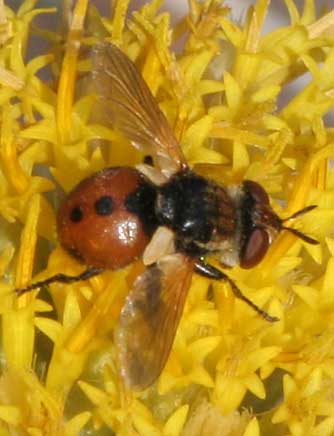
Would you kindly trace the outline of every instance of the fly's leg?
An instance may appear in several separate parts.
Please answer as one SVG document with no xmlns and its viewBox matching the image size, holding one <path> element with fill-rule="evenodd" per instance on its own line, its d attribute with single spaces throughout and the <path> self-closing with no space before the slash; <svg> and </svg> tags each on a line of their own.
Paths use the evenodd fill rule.
<svg viewBox="0 0 334 436">
<path fill-rule="evenodd" d="M 103 272 L 103 269 L 93 268 L 89 268 L 84 271 L 78 275 L 74 276 L 70 276 L 60 273 L 53 276 L 49 278 L 39 282 L 33 283 L 23 288 L 19 288 L 15 290 L 16 294 L 19 296 L 25 293 L 41 287 L 49 285 L 53 283 L 63 283 L 67 284 L 85 280 L 89 279 Z"/>
<path fill-rule="evenodd" d="M 267 312 L 260 308 L 245 296 L 243 295 L 241 291 L 233 281 L 223 272 L 211 265 L 206 263 L 202 260 L 198 260 L 195 264 L 194 268 L 197 273 L 205 277 L 218 281 L 222 280 L 227 281 L 230 285 L 233 292 L 235 296 L 243 301 L 259 314 L 265 319 L 270 322 L 275 322 L 279 320 L 279 318 L 269 315 Z"/>
</svg>

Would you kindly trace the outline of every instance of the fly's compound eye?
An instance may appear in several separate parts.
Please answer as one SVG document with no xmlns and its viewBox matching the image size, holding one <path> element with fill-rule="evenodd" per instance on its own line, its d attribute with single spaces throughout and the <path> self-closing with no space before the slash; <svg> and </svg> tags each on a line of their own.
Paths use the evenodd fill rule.
<svg viewBox="0 0 334 436">
<path fill-rule="evenodd" d="M 249 236 L 246 240 L 242 248 L 240 258 L 240 266 L 246 269 L 251 268 L 255 266 L 262 260 L 266 253 L 270 245 L 269 240 L 269 236 L 266 230 L 260 227 L 253 229 Z"/>
<path fill-rule="evenodd" d="M 261 185 L 253 181 L 247 180 L 248 181 L 244 181 L 243 186 L 246 191 L 253 199 L 256 203 L 260 203 L 263 205 L 269 205 L 269 198 L 267 193 Z"/>
</svg>

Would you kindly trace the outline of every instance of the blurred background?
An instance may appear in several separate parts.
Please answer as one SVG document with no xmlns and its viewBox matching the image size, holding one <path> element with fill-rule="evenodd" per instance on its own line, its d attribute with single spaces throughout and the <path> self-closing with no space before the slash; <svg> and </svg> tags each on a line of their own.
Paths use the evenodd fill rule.
<svg viewBox="0 0 334 436">
<path fill-rule="evenodd" d="M 264 30 L 265 31 L 288 23 L 288 16 L 284 0 L 272 0 L 268 17 Z M 225 1 L 226 5 L 231 6 L 235 20 L 240 20 L 244 16 L 245 12 L 249 6 L 255 3 L 255 0 L 232 0 L 228 1 Z M 175 20 L 181 17 L 183 13 L 187 10 L 187 0 L 165 0 L 163 9 L 168 10 L 173 12 L 173 16 Z M 113 2 L 110 0 L 90 0 L 102 11 L 107 11 L 109 6 Z M 319 13 L 324 6 L 327 6 L 333 8 L 333 0 L 316 0 L 316 6 Z M 40 0 L 37 4 L 37 6 L 58 6 L 62 2 L 59 0 Z M 4 0 L 4 3 L 12 7 L 18 7 L 22 2 L 22 0 Z M 135 9 L 146 3 L 146 0 L 133 0 L 131 3 L 131 8 Z M 296 0 L 294 1 L 300 10 L 301 10 L 305 0 Z"/>
<path fill-rule="evenodd" d="M 272 0 L 269 9 L 263 30 L 263 35 L 276 28 L 285 26 L 289 24 L 289 15 L 284 0 Z M 297 79 L 285 86 L 284 91 L 280 96 L 278 103 L 279 108 L 285 104 L 311 79 L 310 73 L 305 73 L 302 77 Z M 188 0 L 164 0 L 161 10 L 166 10 L 171 13 L 172 21 L 177 22 L 188 10 Z M 257 0 L 230 0 L 224 1 L 220 1 L 230 7 L 232 16 L 236 22 L 244 20 L 248 7 L 255 3 Z M 37 21 L 42 27 L 55 28 L 58 17 L 57 14 L 43 14 L 37 18 Z M 318 17 L 323 12 L 334 9 L 334 0 L 316 0 L 315 3 Z M 43 40 L 32 39 L 29 48 L 28 57 L 33 57 L 43 51 Z M 114 0 L 90 0 L 102 13 L 108 14 Z M 36 7 L 59 7 L 63 0 L 41 0 L 37 2 Z M 132 0 L 130 3 L 130 12 L 139 8 L 149 0 Z M 15 9 L 22 4 L 23 0 L 1 0 L 7 5 Z M 308 0 L 293 0 L 300 12 L 302 11 L 304 3 Z M 334 125 L 334 117 L 331 115 L 326 117 L 326 124 Z M 76 0 L 68 0 L 68 3 L 75 3 Z"/>
</svg>

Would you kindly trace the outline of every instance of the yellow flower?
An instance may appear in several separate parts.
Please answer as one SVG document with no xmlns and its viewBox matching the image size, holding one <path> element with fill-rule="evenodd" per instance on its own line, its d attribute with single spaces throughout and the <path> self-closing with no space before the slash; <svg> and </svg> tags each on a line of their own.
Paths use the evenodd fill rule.
<svg viewBox="0 0 334 436">
<path fill-rule="evenodd" d="M 240 335 L 226 333 L 223 338 L 224 346 L 222 352 L 222 356 L 218 362 L 216 369 L 217 370 L 214 390 L 213 393 L 213 401 L 220 406 L 224 414 L 229 413 L 236 409 L 240 404 L 244 396 L 248 390 L 258 397 L 264 399 L 266 395 L 263 383 L 256 372 L 280 352 L 279 347 L 262 347 L 259 345 L 262 334 L 258 335 L 247 341 Z M 228 391 L 228 395 L 224 394 Z"/>
<path fill-rule="evenodd" d="M 327 117 L 334 103 L 334 10 L 317 17 L 315 0 L 306 0 L 300 13 L 292 0 L 285 0 L 291 24 L 263 34 L 263 25 L 269 10 L 269 0 L 255 0 L 242 22 L 233 22 L 233 11 L 220 0 L 189 0 L 189 12 L 174 26 L 169 12 L 160 12 L 161 0 L 148 1 L 139 9 L 129 13 L 129 0 L 112 1 L 111 15 L 102 16 L 88 0 L 62 1 L 58 8 L 64 22 L 54 32 L 33 21 L 38 14 L 55 14 L 56 8 L 36 8 L 37 0 L 23 0 L 17 12 L 0 2 L 0 251 L 0 312 L 2 319 L 2 342 L 0 388 L 0 435 L 23 434 L 34 436 L 69 436 L 114 433 L 119 436 L 237 436 L 257 436 L 270 434 L 320 436 L 333 434 L 334 424 L 333 393 L 334 279 L 334 134 Z M 311 203 L 318 207 L 292 224 L 321 242 L 315 246 L 296 239 L 294 235 L 283 231 L 273 243 L 266 257 L 257 267 L 247 271 L 238 267 L 225 271 L 251 301 L 280 320 L 274 324 L 267 322 L 242 301 L 235 298 L 228 283 L 214 284 L 195 274 L 169 359 L 157 383 L 143 392 L 127 392 L 120 378 L 113 333 L 125 298 L 140 266 L 135 263 L 120 271 L 109 271 L 82 283 L 50 285 L 50 295 L 43 290 L 17 297 L 12 290 L 61 272 L 75 276 L 83 267 L 59 246 L 56 230 L 56 211 L 62 190 L 68 192 L 81 180 L 105 166 L 140 164 L 144 156 L 110 125 L 101 121 L 86 76 L 91 67 L 87 52 L 100 39 L 114 42 L 135 62 L 172 127 L 192 169 L 223 184 L 237 184 L 246 178 L 259 182 L 268 192 L 273 209 L 283 218 Z M 34 34 L 49 44 L 35 57 L 28 59 L 29 37 Z M 288 85 L 308 72 L 309 81 L 287 99 Z M 42 80 L 41 70 L 48 70 L 48 80 Z"/>
<path fill-rule="evenodd" d="M 273 423 L 285 422 L 288 426 L 290 431 L 293 436 L 327 434 L 331 434 L 333 429 L 332 403 L 331 398 L 333 388 L 332 381 L 323 379 L 319 370 L 314 370 L 306 379 L 300 380 L 298 384 L 287 374 L 284 378 L 284 396 L 285 400 L 275 413 L 272 419 Z"/>
</svg>

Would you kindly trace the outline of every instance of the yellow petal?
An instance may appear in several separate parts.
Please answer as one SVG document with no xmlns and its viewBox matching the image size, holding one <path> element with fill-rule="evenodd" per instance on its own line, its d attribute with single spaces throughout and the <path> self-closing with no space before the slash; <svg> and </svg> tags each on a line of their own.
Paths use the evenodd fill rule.
<svg viewBox="0 0 334 436">
<path fill-rule="evenodd" d="M 333 257 L 329 259 L 326 270 L 322 287 L 320 295 L 321 301 L 321 306 L 330 308 L 333 307 L 334 301 L 333 302 L 334 296 L 333 292 L 334 274 L 334 257 Z"/>
<path fill-rule="evenodd" d="M 254 373 L 247 376 L 247 377 L 243 378 L 243 381 L 248 390 L 249 390 L 260 399 L 264 399 L 266 395 L 264 386 L 262 382 L 258 376 Z"/>
<path fill-rule="evenodd" d="M 251 371 L 255 371 L 270 360 L 277 356 L 280 351 L 280 347 L 270 346 L 272 347 L 264 347 L 249 353 L 248 352 L 247 359 L 247 363 L 246 361 L 247 368 Z"/>
<path fill-rule="evenodd" d="M 197 340 L 191 343 L 192 344 L 188 347 L 189 353 L 190 351 L 192 358 L 190 359 L 194 362 L 196 362 L 201 363 L 209 353 L 213 351 L 218 345 L 221 340 L 221 336 L 209 336 Z"/>
<path fill-rule="evenodd" d="M 283 404 L 278 409 L 274 414 L 272 418 L 272 422 L 275 424 L 282 422 L 287 421 L 289 417 L 289 411 L 287 405 Z"/>
<path fill-rule="evenodd" d="M 161 434 L 160 430 L 153 425 L 142 417 L 134 415 L 133 418 L 133 423 L 140 436 L 145 436 L 149 435 L 156 436 L 160 436 Z"/>
<path fill-rule="evenodd" d="M 20 410 L 16 407 L 12 406 L 8 406 L 0 405 L 0 419 L 1 419 L 7 423 L 14 426 L 18 426 L 20 423 L 22 419 Z"/>
<path fill-rule="evenodd" d="M 329 436 L 332 434 L 334 426 L 334 417 L 330 417 L 323 419 L 322 422 L 315 427 L 312 432 L 314 436 Z"/>
<path fill-rule="evenodd" d="M 260 436 L 260 430 L 258 422 L 256 418 L 254 417 L 249 423 L 246 428 L 244 433 L 243 436 Z"/>
<path fill-rule="evenodd" d="M 91 416 L 91 412 L 83 412 L 79 414 L 70 419 L 65 425 L 65 436 L 77 436 L 80 432 L 81 430 L 86 424 L 89 420 Z"/>
<path fill-rule="evenodd" d="M 293 288 L 294 292 L 307 304 L 312 308 L 314 309 L 318 306 L 319 302 L 319 294 L 314 288 L 307 286 L 298 285 L 294 285 Z"/>
<path fill-rule="evenodd" d="M 214 382 L 212 378 L 208 372 L 207 372 L 203 366 L 198 366 L 192 369 L 192 370 L 190 374 L 189 375 L 189 379 L 194 383 L 210 388 L 214 387 Z"/>
<path fill-rule="evenodd" d="M 108 395 L 100 389 L 97 388 L 83 381 L 79 381 L 78 384 L 83 391 L 92 402 L 96 405 L 100 405 L 108 402 Z"/>
<path fill-rule="evenodd" d="M 188 413 L 189 409 L 189 405 L 185 404 L 177 409 L 168 419 L 165 424 L 163 428 L 163 435 L 166 436 L 176 436 L 180 435 L 186 420 Z"/>
<path fill-rule="evenodd" d="M 214 400 L 221 408 L 224 414 L 228 414 L 237 408 L 240 404 L 246 392 L 246 387 L 242 382 L 237 379 L 219 374 L 217 374 L 215 387 Z"/>
<path fill-rule="evenodd" d="M 55 342 L 59 339 L 62 329 L 62 328 L 61 324 L 54 320 L 42 317 L 36 317 L 34 322 L 37 328 L 41 331 L 54 342 Z"/>
<path fill-rule="evenodd" d="M 231 111 L 234 112 L 238 109 L 242 102 L 242 92 L 240 87 L 238 83 L 233 77 L 230 73 L 226 72 L 225 71 L 224 76 L 225 92 L 228 105 Z"/>
<path fill-rule="evenodd" d="M 67 295 L 64 309 L 63 320 L 63 324 L 65 329 L 72 330 L 81 320 L 81 313 L 80 308 L 76 294 L 72 291 L 73 292 L 68 292 Z"/>
</svg>

